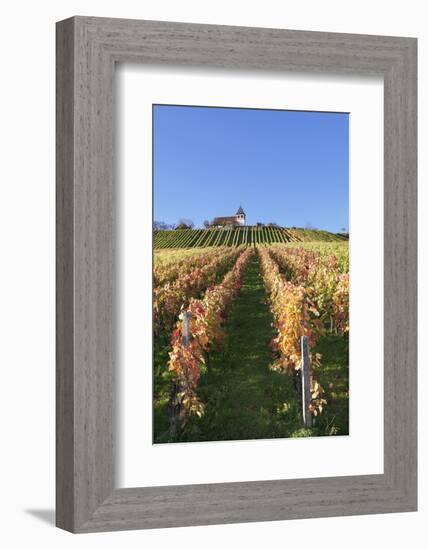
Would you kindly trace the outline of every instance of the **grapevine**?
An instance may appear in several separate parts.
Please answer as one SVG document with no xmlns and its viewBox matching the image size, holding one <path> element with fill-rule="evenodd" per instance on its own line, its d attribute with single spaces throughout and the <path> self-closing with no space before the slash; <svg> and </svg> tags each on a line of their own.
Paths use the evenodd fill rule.
<svg viewBox="0 0 428 550">
<path fill-rule="evenodd" d="M 335 254 L 325 253 L 312 249 L 280 247 L 271 248 L 272 256 L 282 269 L 286 277 L 295 283 L 309 287 L 318 311 L 322 312 L 322 319 L 324 323 L 330 322 L 339 334 L 346 334 L 349 329 L 348 319 L 349 311 L 349 273 L 343 271 L 347 268 L 346 260 Z"/>
<path fill-rule="evenodd" d="M 287 280 L 281 275 L 278 265 L 272 257 L 268 249 L 259 247 L 258 251 L 260 259 L 262 276 L 269 296 L 269 302 L 274 319 L 277 336 L 273 339 L 272 345 L 277 357 L 272 366 L 274 370 L 283 371 L 296 375 L 301 368 L 301 353 L 300 342 L 301 336 L 307 336 L 310 348 L 314 346 L 323 332 L 322 324 L 319 318 L 319 313 L 315 306 L 310 289 Z M 311 377 L 310 384 L 312 399 L 310 410 L 315 416 L 321 413 L 326 402 L 323 398 L 323 389 L 316 379 L 316 369 L 320 364 L 321 355 L 311 353 L 310 358 L 310 365 Z"/>
<path fill-rule="evenodd" d="M 224 336 L 223 326 L 225 318 L 233 301 L 240 290 L 244 271 L 253 252 L 250 248 L 240 254 L 233 268 L 225 276 L 221 284 L 208 288 L 202 300 L 191 298 L 186 310 L 191 316 L 189 325 L 190 339 L 187 345 L 183 342 L 182 334 L 183 330 L 183 316 L 181 315 L 172 334 L 170 358 L 168 368 L 175 376 L 175 386 L 178 390 L 171 397 L 170 409 L 180 408 L 184 418 L 190 414 L 195 414 L 200 417 L 204 412 L 204 405 L 197 394 L 197 390 L 199 379 L 205 368 L 207 355 L 211 348 L 219 346 Z"/>
</svg>

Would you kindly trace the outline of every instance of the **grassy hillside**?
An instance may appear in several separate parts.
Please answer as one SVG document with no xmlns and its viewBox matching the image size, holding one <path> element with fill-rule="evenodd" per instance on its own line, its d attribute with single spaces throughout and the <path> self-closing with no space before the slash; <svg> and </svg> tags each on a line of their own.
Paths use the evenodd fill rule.
<svg viewBox="0 0 428 550">
<path fill-rule="evenodd" d="M 192 229 L 161 231 L 154 231 L 154 249 L 171 248 L 190 248 L 220 246 L 231 246 L 278 243 L 291 242 L 306 242 L 315 241 L 334 242 L 347 240 L 345 237 L 325 231 L 310 229 L 301 229 L 277 227 L 267 227 L 246 226 L 230 229 L 221 229 L 217 228 L 207 229 Z"/>
</svg>

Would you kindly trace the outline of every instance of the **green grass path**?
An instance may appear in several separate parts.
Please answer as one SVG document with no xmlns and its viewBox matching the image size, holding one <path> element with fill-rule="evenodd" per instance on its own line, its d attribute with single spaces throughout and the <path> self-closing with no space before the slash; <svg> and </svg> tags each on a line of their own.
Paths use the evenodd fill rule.
<svg viewBox="0 0 428 550">
<path fill-rule="evenodd" d="M 180 441 L 225 440 L 288 437 L 301 426 L 292 379 L 290 376 L 269 371 L 269 366 L 272 361 L 270 342 L 274 335 L 274 331 L 271 325 L 272 317 L 267 304 L 265 291 L 260 273 L 258 255 L 255 254 L 245 274 L 241 293 L 237 298 L 225 327 L 225 340 L 220 351 L 211 353 L 208 373 L 201 378 L 199 394 L 206 407 L 206 413 L 202 419 L 192 419 L 181 435 Z"/>
</svg>

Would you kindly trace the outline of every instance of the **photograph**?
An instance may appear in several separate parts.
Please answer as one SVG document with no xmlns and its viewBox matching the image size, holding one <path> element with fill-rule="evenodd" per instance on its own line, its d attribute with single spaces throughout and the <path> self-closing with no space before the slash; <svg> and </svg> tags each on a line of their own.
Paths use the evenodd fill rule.
<svg viewBox="0 0 428 550">
<path fill-rule="evenodd" d="M 349 435 L 349 113 L 341 113 L 153 104 L 153 443 L 176 443 Z"/>
</svg>

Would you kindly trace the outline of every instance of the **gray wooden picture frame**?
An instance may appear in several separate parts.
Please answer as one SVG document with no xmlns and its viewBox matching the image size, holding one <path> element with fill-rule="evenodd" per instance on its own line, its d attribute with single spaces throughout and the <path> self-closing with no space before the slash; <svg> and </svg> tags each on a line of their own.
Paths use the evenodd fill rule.
<svg viewBox="0 0 428 550">
<path fill-rule="evenodd" d="M 417 48 L 416 38 L 409 38 L 114 19 L 75 17 L 57 23 L 57 367 L 56 526 L 74 532 L 84 532 L 181 526 L 410 511 L 417 510 L 417 354 L 416 350 L 417 318 L 417 182 Z M 114 412 L 115 380 L 114 318 L 115 274 L 115 218 L 114 145 L 114 69 L 117 62 L 201 66 L 257 71 L 300 71 L 382 75 L 384 85 L 384 473 L 378 475 L 118 489 L 114 484 L 115 453 Z"/>
</svg>

